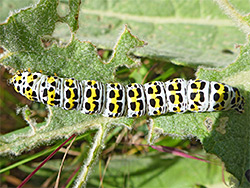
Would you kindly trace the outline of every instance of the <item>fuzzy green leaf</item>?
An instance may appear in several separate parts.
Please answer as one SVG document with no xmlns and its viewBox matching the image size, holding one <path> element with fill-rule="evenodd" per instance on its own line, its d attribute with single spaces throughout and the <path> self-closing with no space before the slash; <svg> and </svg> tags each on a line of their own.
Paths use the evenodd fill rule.
<svg viewBox="0 0 250 188">
<path fill-rule="evenodd" d="M 179 0 L 178 1 L 166 0 L 156 2 L 149 0 L 106 1 L 92 0 L 85 0 L 82 5 L 79 22 L 82 27 L 78 30 L 77 35 L 79 39 L 95 41 L 93 42 L 102 47 L 111 49 L 115 42 L 115 35 L 125 23 L 132 29 L 135 34 L 143 37 L 150 45 L 136 50 L 135 54 L 139 55 L 167 61 L 171 60 L 173 63 L 195 67 L 202 65 L 212 67 L 224 67 L 232 62 L 236 57 L 239 51 L 235 48 L 235 44 L 242 44 L 245 40 L 245 36 L 233 23 L 230 19 L 223 15 L 217 4 L 212 1 L 205 1 L 195 0 L 191 1 Z M 239 4 L 247 10 L 244 1 L 238 1 L 234 4 Z"/>
</svg>

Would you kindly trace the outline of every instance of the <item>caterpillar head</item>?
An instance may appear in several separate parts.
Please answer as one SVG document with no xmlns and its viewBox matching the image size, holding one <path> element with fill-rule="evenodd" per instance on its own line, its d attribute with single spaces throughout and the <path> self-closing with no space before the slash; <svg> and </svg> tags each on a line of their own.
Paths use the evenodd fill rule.
<svg viewBox="0 0 250 188">
<path fill-rule="evenodd" d="M 15 91 L 21 94 L 30 100 L 37 100 L 37 93 L 38 85 L 36 84 L 39 80 L 41 76 L 41 73 L 31 73 L 27 71 L 17 71 L 15 75 L 12 77 L 11 82 L 14 86 Z"/>
<path fill-rule="evenodd" d="M 23 72 L 21 71 L 17 71 L 10 81 L 14 86 L 15 91 L 22 94 L 21 87 L 22 89 L 23 83 L 23 77 L 22 79 L 23 75 Z"/>
</svg>

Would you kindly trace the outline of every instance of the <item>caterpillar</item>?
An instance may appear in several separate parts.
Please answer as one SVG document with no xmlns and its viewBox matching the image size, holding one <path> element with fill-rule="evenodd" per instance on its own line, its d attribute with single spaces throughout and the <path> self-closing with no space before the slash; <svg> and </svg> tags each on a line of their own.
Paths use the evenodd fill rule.
<svg viewBox="0 0 250 188">
<path fill-rule="evenodd" d="M 244 111 L 243 107 L 245 102 L 238 89 L 219 82 L 200 80 L 199 79 L 186 81 L 180 78 L 173 79 L 165 82 L 157 81 L 150 82 L 143 85 L 136 83 L 132 83 L 125 86 L 119 83 L 110 83 L 104 84 L 98 81 L 92 80 L 87 80 L 79 81 L 73 78 L 60 78 L 56 76 L 48 76 L 37 72 L 33 73 L 26 71 L 19 71 L 12 77 L 11 81 L 16 91 L 32 101 L 37 101 L 51 106 L 60 107 L 66 110 L 78 110 L 85 114 L 101 114 L 106 117 L 118 117 L 122 116 L 133 117 L 139 117 L 145 115 L 152 116 L 164 114 L 168 112 L 181 113 L 188 111 L 196 112 L 215 111 L 221 111 L 233 109 L 241 113 Z"/>
</svg>

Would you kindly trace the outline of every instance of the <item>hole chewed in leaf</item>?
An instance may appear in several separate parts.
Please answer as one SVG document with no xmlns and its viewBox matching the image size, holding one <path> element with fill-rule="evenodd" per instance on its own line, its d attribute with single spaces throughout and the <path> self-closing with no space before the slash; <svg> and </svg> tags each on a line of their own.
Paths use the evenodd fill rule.
<svg viewBox="0 0 250 188">
<path fill-rule="evenodd" d="M 216 129 L 216 131 L 220 132 L 221 134 L 225 134 L 226 132 L 226 126 L 229 119 L 228 117 L 223 117 L 218 120 L 220 120 L 220 124 L 219 125 Z"/>
<path fill-rule="evenodd" d="M 211 131 L 212 129 L 213 122 L 211 118 L 210 117 L 206 117 L 206 118 L 203 123 L 204 123 L 204 124 L 208 131 Z"/>
<path fill-rule="evenodd" d="M 65 23 L 56 23 L 56 26 L 54 31 L 52 35 L 55 38 L 61 41 L 59 42 L 63 44 L 61 45 L 68 45 L 66 44 L 70 43 L 71 33 L 69 26 Z"/>
<path fill-rule="evenodd" d="M 69 7 L 67 1 L 59 1 L 57 8 L 57 12 L 60 17 L 65 17 L 68 13 L 69 15 L 69 10 L 70 12 Z"/>
</svg>

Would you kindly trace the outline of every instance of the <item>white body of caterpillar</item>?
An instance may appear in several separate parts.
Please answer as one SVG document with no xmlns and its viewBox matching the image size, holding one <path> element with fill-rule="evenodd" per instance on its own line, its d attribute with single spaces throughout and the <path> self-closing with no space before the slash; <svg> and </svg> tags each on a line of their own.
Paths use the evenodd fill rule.
<svg viewBox="0 0 250 188">
<path fill-rule="evenodd" d="M 27 71 L 22 72 L 18 71 L 13 77 L 11 81 L 14 85 L 15 90 L 30 100 L 44 103 L 49 105 L 63 108 L 66 110 L 79 110 L 85 114 L 92 114 L 96 113 L 101 114 L 106 117 L 118 117 L 122 116 L 133 117 L 139 117 L 145 115 L 151 116 L 165 114 L 168 112 L 182 113 L 187 111 L 197 112 L 212 111 L 216 111 L 234 109 L 239 112 L 243 112 L 244 100 L 238 89 L 221 83 L 201 80 L 191 80 L 187 81 L 179 78 L 170 80 L 166 82 L 154 81 L 143 85 L 134 83 L 124 86 L 119 83 L 110 83 L 104 84 L 100 82 L 92 80 L 87 80 L 79 81 L 72 78 L 60 78 L 56 76 L 48 76 L 37 72 L 31 73 Z"/>
</svg>

